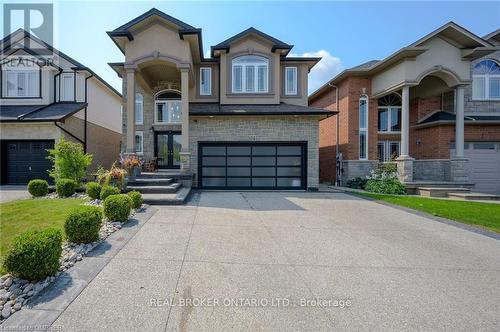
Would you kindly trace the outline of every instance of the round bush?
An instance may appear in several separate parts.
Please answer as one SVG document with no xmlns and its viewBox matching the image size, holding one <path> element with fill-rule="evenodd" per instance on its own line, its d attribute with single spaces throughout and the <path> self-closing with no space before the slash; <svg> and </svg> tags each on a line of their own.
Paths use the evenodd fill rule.
<svg viewBox="0 0 500 332">
<path fill-rule="evenodd" d="M 74 180 L 70 179 L 61 179 L 56 182 L 56 191 L 59 197 L 68 197 L 74 194 L 76 190 L 77 184 Z"/>
<path fill-rule="evenodd" d="M 104 201 L 104 215 L 111 221 L 118 221 L 123 222 L 127 221 L 131 211 L 133 202 L 129 196 L 125 194 L 119 194 L 117 195 L 112 195 L 107 197 Z"/>
<path fill-rule="evenodd" d="M 116 195 L 120 194 L 120 190 L 116 187 L 112 186 L 103 186 L 101 189 L 100 195 L 100 199 L 103 200 L 105 200 L 108 196 L 112 195 Z"/>
<path fill-rule="evenodd" d="M 41 197 L 47 195 L 48 191 L 48 184 L 46 180 L 38 179 L 34 179 L 28 182 L 28 190 L 31 195 L 35 197 Z"/>
<path fill-rule="evenodd" d="M 4 268 L 8 271 L 21 278 L 32 281 L 36 281 L 55 274 L 58 270 L 60 265 L 59 261 L 62 251 L 62 235 L 60 231 L 56 229 L 46 229 L 42 231 L 29 231 L 22 234 L 13 239 L 13 244 L 4 261 Z"/>
<path fill-rule="evenodd" d="M 77 243 L 90 243 L 99 240 L 99 231 L 102 225 L 102 213 L 101 209 L 95 206 L 80 206 L 68 215 L 65 221 L 64 228 L 67 237 L 70 242 Z"/>
<path fill-rule="evenodd" d="M 141 193 L 137 191 L 130 191 L 129 193 L 128 191 L 128 195 L 132 200 L 132 208 L 137 209 L 141 207 L 142 206 L 143 200 Z"/>
<path fill-rule="evenodd" d="M 370 179 L 366 184 L 365 189 L 366 191 L 385 194 L 397 194 L 402 195 L 406 194 L 406 189 L 404 185 L 397 179 L 388 179 L 382 180 L 374 179 Z"/>
<path fill-rule="evenodd" d="M 92 199 L 99 199 L 100 197 L 101 190 L 101 186 L 99 183 L 95 182 L 90 182 L 86 184 L 86 194 Z"/>
</svg>

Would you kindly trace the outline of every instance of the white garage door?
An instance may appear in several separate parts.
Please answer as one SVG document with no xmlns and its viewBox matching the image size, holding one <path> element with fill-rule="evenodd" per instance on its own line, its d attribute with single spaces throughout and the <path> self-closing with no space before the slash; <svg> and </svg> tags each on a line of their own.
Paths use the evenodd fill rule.
<svg viewBox="0 0 500 332">
<path fill-rule="evenodd" d="M 465 156 L 469 159 L 470 165 L 470 171 L 471 181 L 475 183 L 474 191 L 488 193 L 500 193 L 500 142 L 470 142 L 465 144 Z M 454 149 L 450 152 L 454 155 Z"/>
</svg>

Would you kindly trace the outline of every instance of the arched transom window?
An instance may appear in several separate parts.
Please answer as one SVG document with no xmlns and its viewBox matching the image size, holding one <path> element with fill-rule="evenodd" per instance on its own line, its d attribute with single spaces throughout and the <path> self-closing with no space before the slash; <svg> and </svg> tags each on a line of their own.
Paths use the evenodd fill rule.
<svg viewBox="0 0 500 332">
<path fill-rule="evenodd" d="M 167 90 L 159 92 L 155 96 L 155 120 L 154 118 L 156 124 L 171 123 L 181 123 L 182 119 L 182 108 L 181 97 L 180 92 L 173 90 Z"/>
<path fill-rule="evenodd" d="M 473 99 L 479 100 L 500 99 L 500 64 L 493 60 L 483 60 L 474 66 L 473 71 L 473 82 L 472 86 L 473 94 Z"/>
<path fill-rule="evenodd" d="M 249 55 L 238 57 L 232 60 L 232 93 L 268 93 L 268 76 L 269 62 L 267 58 L 260 56 Z"/>
<path fill-rule="evenodd" d="M 395 93 L 393 93 L 378 99 L 378 132 L 399 132 L 401 129 L 401 96 Z"/>
</svg>

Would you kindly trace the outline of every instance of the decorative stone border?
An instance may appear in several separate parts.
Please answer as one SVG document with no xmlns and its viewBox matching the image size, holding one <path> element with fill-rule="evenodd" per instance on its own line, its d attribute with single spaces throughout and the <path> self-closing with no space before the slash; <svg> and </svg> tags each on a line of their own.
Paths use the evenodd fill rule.
<svg viewBox="0 0 500 332">
<path fill-rule="evenodd" d="M 0 277 L 0 325 L 13 314 L 21 309 L 30 299 L 52 283 L 58 276 L 72 267 L 77 262 L 82 260 L 88 252 L 89 252 L 106 239 L 108 236 L 122 228 L 122 223 L 105 220 L 99 232 L 99 240 L 88 244 L 79 244 L 67 242 L 63 243 L 59 271 L 55 274 L 35 283 L 31 283 L 28 281 L 9 274 Z M 136 212 L 143 212 L 149 207 L 144 203 L 141 209 L 133 210 L 129 217 L 129 220 L 135 216 Z M 101 206 L 101 200 L 93 200 L 83 204 L 87 205 Z M 86 195 L 74 194 L 79 198 L 87 197 Z"/>
</svg>

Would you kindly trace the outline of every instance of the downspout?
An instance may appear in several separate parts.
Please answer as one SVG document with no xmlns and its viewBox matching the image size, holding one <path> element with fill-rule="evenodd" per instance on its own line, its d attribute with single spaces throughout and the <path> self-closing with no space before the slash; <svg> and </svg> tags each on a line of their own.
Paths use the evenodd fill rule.
<svg viewBox="0 0 500 332">
<path fill-rule="evenodd" d="M 88 152 L 87 151 L 87 128 L 88 116 L 87 105 L 84 110 L 84 153 Z M 87 80 L 94 76 L 93 75 L 92 73 L 91 75 L 85 78 L 85 88 L 84 86 L 85 92 L 85 102 L 88 106 L 87 98 L 88 100 L 88 91 L 87 84 L 88 86 Z M 76 99 L 76 95 L 75 93 L 75 97 Z"/>
<path fill-rule="evenodd" d="M 52 102 L 56 103 L 57 102 L 56 97 L 56 78 L 61 75 L 62 71 L 64 70 L 60 69 L 59 68 L 59 72 L 55 75 L 54 76 L 54 101 Z M 60 93 L 60 83 L 59 81 L 59 85 L 57 91 L 58 89 Z M 59 98 L 60 100 L 60 95 Z"/>
<path fill-rule="evenodd" d="M 338 92 L 338 88 L 335 84 L 328 83 L 329 86 L 335 89 L 335 98 L 336 112 L 337 112 L 335 116 L 336 116 L 336 161 L 338 160 L 339 156 L 339 105 Z M 336 185 L 340 187 L 340 180 L 341 174 L 340 167 L 341 169 L 341 165 L 339 162 L 339 167 L 336 167 Z"/>
</svg>

